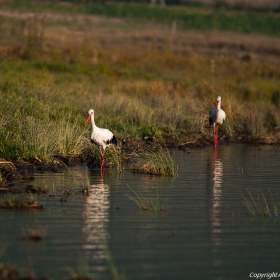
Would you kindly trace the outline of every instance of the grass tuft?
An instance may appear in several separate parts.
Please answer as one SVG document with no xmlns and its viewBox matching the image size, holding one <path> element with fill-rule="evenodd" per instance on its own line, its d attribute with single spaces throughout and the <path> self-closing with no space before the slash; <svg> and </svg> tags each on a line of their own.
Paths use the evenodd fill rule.
<svg viewBox="0 0 280 280">
<path fill-rule="evenodd" d="M 149 149 L 143 153 L 138 154 L 138 161 L 137 166 L 136 168 L 137 172 L 145 174 L 165 176 L 175 176 L 175 168 L 174 161 L 170 154 L 170 151 L 167 149 L 165 149 L 161 146 L 159 146 L 155 149 Z"/>
<path fill-rule="evenodd" d="M 116 167 L 117 171 L 120 173 L 121 173 L 122 167 L 122 162 L 123 158 L 121 148 L 121 146 L 110 145 L 105 151 L 105 162 L 107 166 L 112 166 Z"/>
<path fill-rule="evenodd" d="M 252 192 L 248 192 L 248 197 L 242 194 L 243 203 L 253 216 L 266 217 L 271 217 L 272 215 L 276 217 L 279 217 L 279 213 L 278 204 L 274 202 L 274 201 L 273 197 L 269 189 L 272 203 L 272 211 L 270 208 L 268 204 L 267 200 L 265 196 L 261 190 L 258 190 L 256 198 L 255 199 L 251 193 Z"/>
</svg>

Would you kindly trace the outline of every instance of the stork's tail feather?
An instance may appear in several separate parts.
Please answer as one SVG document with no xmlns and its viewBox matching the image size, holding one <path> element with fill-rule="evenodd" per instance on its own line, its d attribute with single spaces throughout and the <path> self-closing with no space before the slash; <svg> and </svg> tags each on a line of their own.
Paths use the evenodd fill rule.
<svg viewBox="0 0 280 280">
<path fill-rule="evenodd" d="M 209 116 L 209 125 L 213 125 L 214 123 L 213 118 L 212 120 Z"/>
<path fill-rule="evenodd" d="M 118 141 L 115 136 L 113 136 L 112 140 L 111 138 L 111 143 L 115 144 L 116 146 Z"/>
<path fill-rule="evenodd" d="M 113 137 L 105 143 L 108 144 L 106 145 L 113 144 L 117 145 L 117 143 L 118 141 L 114 135 L 113 134 Z"/>
</svg>

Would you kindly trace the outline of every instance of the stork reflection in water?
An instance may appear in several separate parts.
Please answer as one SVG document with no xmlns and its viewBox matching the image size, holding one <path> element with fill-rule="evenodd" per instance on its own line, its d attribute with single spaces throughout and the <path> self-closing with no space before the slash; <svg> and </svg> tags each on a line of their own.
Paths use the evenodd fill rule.
<svg viewBox="0 0 280 280">
<path fill-rule="evenodd" d="M 86 198 L 86 199 L 82 216 L 83 216 L 83 223 L 82 227 L 84 256 L 92 268 L 97 269 L 97 272 L 106 269 L 107 247 L 109 236 L 108 227 L 109 229 L 109 221 L 110 199 L 109 201 L 110 193 L 110 189 L 108 185 L 101 182 L 90 186 L 90 190 Z"/>
<path fill-rule="evenodd" d="M 211 215 L 210 213 L 211 225 L 211 233 L 213 245 L 212 254 L 213 252 L 213 265 L 219 265 L 221 261 L 220 257 L 220 253 L 219 249 L 221 245 L 221 240 L 220 236 L 221 230 L 221 220 L 220 215 L 221 217 L 220 208 L 221 210 L 222 193 L 223 171 L 223 165 L 222 161 L 218 157 L 218 149 L 214 149 L 213 153 L 211 171 L 212 191 L 211 189 L 212 194 Z"/>
<path fill-rule="evenodd" d="M 218 158 L 218 150 L 214 149 L 213 153 L 212 166 L 212 217 L 213 231 L 211 232 L 219 232 L 220 222 L 219 215 L 221 204 L 222 192 L 223 172 L 223 165 L 222 161 Z"/>
<path fill-rule="evenodd" d="M 213 192 L 215 195 L 215 196 L 221 193 L 222 180 L 223 174 L 223 165 L 221 161 L 217 156 L 218 154 L 218 150 L 216 149 L 214 149 L 213 156 L 213 167 L 212 165 L 213 171 Z"/>
</svg>

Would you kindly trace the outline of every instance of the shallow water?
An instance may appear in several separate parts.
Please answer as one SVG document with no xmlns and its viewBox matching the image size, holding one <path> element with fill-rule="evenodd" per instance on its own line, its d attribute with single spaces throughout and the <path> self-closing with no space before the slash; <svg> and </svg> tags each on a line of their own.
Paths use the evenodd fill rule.
<svg viewBox="0 0 280 280">
<path fill-rule="evenodd" d="M 15 265 L 25 273 L 29 270 L 34 271 L 37 276 L 46 276 L 55 279 L 70 277 L 74 273 L 91 275 L 97 279 L 111 279 L 107 263 L 109 251 L 119 271 L 129 279 L 249 279 L 249 273 L 280 272 L 279 260 L 280 252 L 280 223 L 278 218 L 253 218 L 242 202 L 242 194 L 248 196 L 248 190 L 256 197 L 258 190 L 262 190 L 268 200 L 270 200 L 270 190 L 275 200 L 280 201 L 280 152 L 278 148 L 269 146 L 221 145 L 215 154 L 212 147 L 192 150 L 188 153 L 180 151 L 170 151 L 179 170 L 174 178 L 154 177 L 132 173 L 126 169 L 120 175 L 114 170 L 106 170 L 102 181 L 98 170 L 91 170 L 84 166 L 76 167 L 76 174 L 70 172 L 37 174 L 32 184 L 36 186 L 47 186 L 53 196 L 34 196 L 40 203 L 46 206 L 45 210 L 27 212 L 7 211 L 0 211 L 0 258 L 6 263 Z M 167 202 L 167 211 L 144 211 L 138 208 L 135 203 L 128 198 L 126 194 L 132 194 L 131 187 L 142 197 L 159 198 L 161 203 Z M 45 235 L 42 241 L 37 242 L 23 239 L 23 233 L 31 229 L 42 231 Z M 83 182 L 83 176 L 90 178 L 91 190 L 88 196 L 83 194 L 80 186 Z M 69 189 L 69 195 L 64 197 L 65 189 Z"/>
</svg>

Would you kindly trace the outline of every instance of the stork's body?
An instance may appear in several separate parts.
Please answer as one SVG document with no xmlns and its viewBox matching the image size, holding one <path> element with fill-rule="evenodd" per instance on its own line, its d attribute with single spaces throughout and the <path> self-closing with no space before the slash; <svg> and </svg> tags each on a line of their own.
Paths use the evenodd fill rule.
<svg viewBox="0 0 280 280">
<path fill-rule="evenodd" d="M 104 168 L 104 156 L 105 150 L 109 145 L 113 144 L 117 144 L 117 140 L 116 138 L 110 130 L 104 128 L 100 128 L 95 125 L 94 115 L 94 111 L 95 110 L 91 109 L 88 112 L 88 117 L 86 121 L 86 125 L 88 123 L 89 119 L 91 120 L 91 124 L 92 128 L 91 129 L 90 136 L 91 142 L 92 142 L 99 146 L 101 157 L 101 169 Z"/>
<path fill-rule="evenodd" d="M 214 145 L 215 149 L 218 145 L 218 133 L 219 125 L 223 123 L 223 122 L 226 118 L 226 114 L 225 113 L 221 108 L 221 98 L 219 95 L 217 98 L 217 103 L 216 108 L 210 111 L 209 122 L 210 125 L 213 125 L 213 131 Z"/>
</svg>

